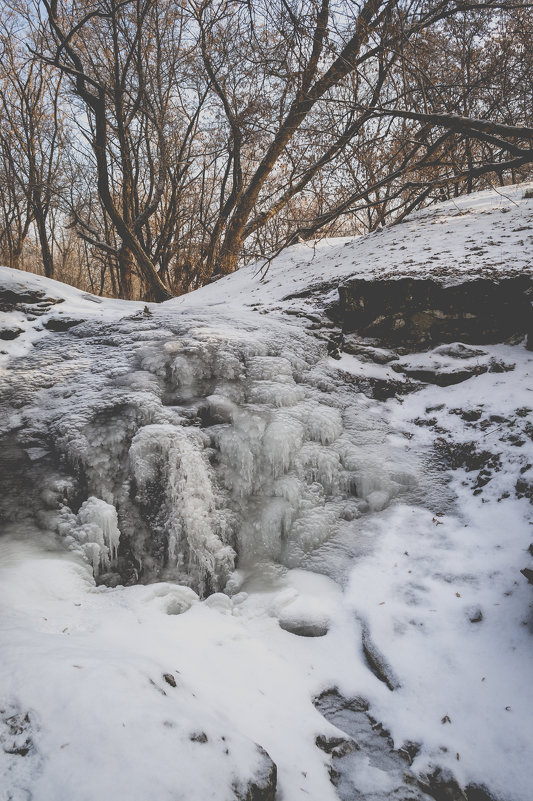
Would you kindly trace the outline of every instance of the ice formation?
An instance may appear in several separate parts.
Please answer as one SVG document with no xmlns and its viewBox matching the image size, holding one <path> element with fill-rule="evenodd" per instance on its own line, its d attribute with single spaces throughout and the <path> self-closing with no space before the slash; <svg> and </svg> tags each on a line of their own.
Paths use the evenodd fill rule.
<svg viewBox="0 0 533 801">
<path fill-rule="evenodd" d="M 98 498 L 92 496 L 82 503 L 77 515 L 73 514 L 67 507 L 62 508 L 60 514 L 57 526 L 59 531 L 70 545 L 72 549 L 80 551 L 92 566 L 96 578 L 101 573 L 116 567 L 118 562 L 118 552 L 120 541 L 120 533 L 117 512 L 114 506 Z"/>
<path fill-rule="evenodd" d="M 127 583 L 169 580 L 185 583 L 204 596 L 224 590 L 235 567 L 248 568 L 272 562 L 297 567 L 366 510 L 380 510 L 403 488 L 392 472 L 401 473 L 402 464 L 385 469 L 386 428 L 382 420 L 369 420 L 364 397 L 350 388 L 329 366 L 323 341 L 311 338 L 297 325 L 271 323 L 265 327 L 249 322 L 234 329 L 222 313 L 206 322 L 198 312 L 181 317 L 161 311 L 148 320 L 126 317 L 108 325 L 80 324 L 69 333 L 68 359 L 61 344 L 51 338 L 27 358 L 26 373 L 31 372 L 33 358 L 40 367 L 34 374 L 44 388 L 37 414 L 24 410 L 25 445 L 41 447 L 49 457 L 35 462 L 36 479 L 46 511 L 36 510 L 41 519 L 87 558 L 98 581 Z"/>
<path fill-rule="evenodd" d="M 166 517 L 161 521 L 167 541 L 167 563 L 170 569 L 174 568 L 194 578 L 201 591 L 205 591 L 205 580 L 216 581 L 217 576 L 227 579 L 234 565 L 235 553 L 231 547 L 222 541 L 220 532 L 223 528 L 223 521 L 217 511 L 208 461 L 205 455 L 205 438 L 198 429 L 167 425 L 147 425 L 137 433 L 132 442 L 129 453 L 133 479 L 137 494 L 135 499 L 147 516 L 154 517 L 154 528 L 158 525 L 160 508 L 154 508 L 154 502 L 163 504 L 167 511 Z"/>
</svg>

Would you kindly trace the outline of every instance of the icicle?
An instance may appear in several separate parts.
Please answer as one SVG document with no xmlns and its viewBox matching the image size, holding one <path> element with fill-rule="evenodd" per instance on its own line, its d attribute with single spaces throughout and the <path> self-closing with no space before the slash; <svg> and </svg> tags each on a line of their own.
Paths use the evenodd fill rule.
<svg viewBox="0 0 533 801">
<path fill-rule="evenodd" d="M 83 503 L 78 513 L 78 519 L 81 524 L 91 524 L 101 531 L 102 544 L 106 546 L 109 552 L 109 560 L 111 565 L 115 566 L 117 562 L 120 537 L 120 531 L 118 527 L 118 519 L 116 510 L 114 506 L 104 501 L 94 497 L 91 497 Z"/>
</svg>

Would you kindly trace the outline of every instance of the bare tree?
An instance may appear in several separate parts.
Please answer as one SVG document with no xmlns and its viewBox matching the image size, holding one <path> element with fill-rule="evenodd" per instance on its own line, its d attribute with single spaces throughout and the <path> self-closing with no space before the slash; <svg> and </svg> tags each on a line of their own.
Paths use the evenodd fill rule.
<svg viewBox="0 0 533 801">
<path fill-rule="evenodd" d="M 0 139 L 4 179 L 2 197 L 4 208 L 11 207 L 7 215 L 11 220 L 12 239 L 11 254 L 14 264 L 18 262 L 30 225 L 35 224 L 39 243 L 44 274 L 53 278 L 54 270 L 49 223 L 50 210 L 57 198 L 60 156 L 63 140 L 63 129 L 59 102 L 60 80 L 44 62 L 30 53 L 28 46 L 39 47 L 39 32 L 32 25 L 21 30 L 18 24 L 21 18 L 7 14 L 0 25 L 1 56 L 0 61 L 0 112 L 3 122 Z"/>
<path fill-rule="evenodd" d="M 300 237 L 368 230 L 403 217 L 419 205 L 453 193 L 474 190 L 495 175 L 503 181 L 522 175 L 533 164 L 528 3 L 512 0 L 367 0 L 358 4 L 337 0 L 224 0 L 45 0 L 43 6 L 36 0 L 29 17 L 40 33 L 31 48 L 45 66 L 63 77 L 59 92 L 78 128 L 62 161 L 71 184 L 59 192 L 61 211 L 51 216 L 59 226 L 67 220 L 83 243 L 75 248 L 70 234 L 54 233 L 52 240 L 67 270 L 67 259 L 79 260 L 93 289 L 127 297 L 165 298 L 201 285 L 214 276 L 231 272 L 245 259 L 270 253 Z M 5 192 L 5 216 L 15 234 L 24 213 Z M 46 16 L 39 26 L 39 10 L 44 7 Z M 33 204 L 29 215 L 37 221 Z"/>
</svg>

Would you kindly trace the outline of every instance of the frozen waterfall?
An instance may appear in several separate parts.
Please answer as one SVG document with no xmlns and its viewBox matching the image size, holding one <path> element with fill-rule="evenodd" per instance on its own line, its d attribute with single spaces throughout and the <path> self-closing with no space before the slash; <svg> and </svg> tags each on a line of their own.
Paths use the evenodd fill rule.
<svg viewBox="0 0 533 801">
<path fill-rule="evenodd" d="M 261 563 L 302 566 L 336 538 L 353 538 L 353 521 L 370 511 L 379 511 L 411 481 L 403 465 L 390 456 L 386 425 L 366 399 L 329 363 L 324 345 L 296 325 L 241 326 L 237 331 L 225 321 L 216 326 L 197 317 L 179 323 L 160 312 L 158 319 L 144 320 L 128 316 L 103 330 L 87 322 L 71 332 L 69 359 L 53 337 L 42 345 L 44 356 L 57 371 L 57 382 L 48 376 L 37 402 L 24 410 L 25 441 L 38 441 L 48 455 L 32 467 L 41 490 L 33 511 L 40 525 L 56 531 L 66 545 L 87 558 L 98 581 L 113 584 L 169 580 L 187 584 L 204 596 L 224 589 L 235 568 L 252 569 Z"/>
</svg>

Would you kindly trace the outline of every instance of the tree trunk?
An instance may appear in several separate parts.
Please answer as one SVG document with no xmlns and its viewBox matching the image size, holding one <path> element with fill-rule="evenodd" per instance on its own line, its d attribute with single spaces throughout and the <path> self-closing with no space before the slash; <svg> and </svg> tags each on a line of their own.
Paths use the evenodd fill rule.
<svg viewBox="0 0 533 801">
<path fill-rule="evenodd" d="M 54 265 L 46 228 L 46 218 L 39 197 L 34 202 L 34 215 L 38 233 L 44 272 L 46 277 L 54 278 Z"/>
<path fill-rule="evenodd" d="M 131 300 L 135 299 L 134 296 L 133 277 L 134 261 L 133 255 L 130 249 L 123 245 L 120 249 L 118 256 L 119 275 L 120 285 L 120 295 L 125 299 Z"/>
</svg>

